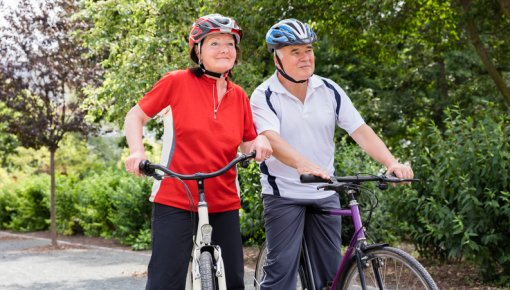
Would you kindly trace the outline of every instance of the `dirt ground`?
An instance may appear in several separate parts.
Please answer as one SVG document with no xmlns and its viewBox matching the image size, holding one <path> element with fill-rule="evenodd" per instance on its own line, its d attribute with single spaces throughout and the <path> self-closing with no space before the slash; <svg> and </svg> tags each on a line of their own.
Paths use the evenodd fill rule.
<svg viewBox="0 0 510 290">
<path fill-rule="evenodd" d="M 440 289 L 456 289 L 485 290 L 506 289 L 504 288 L 499 288 L 489 284 L 485 284 L 478 278 L 476 269 L 472 266 L 462 263 L 448 264 L 434 265 L 425 261 L 421 261 L 425 266 L 432 276 Z M 73 236 L 59 236 L 59 240 L 70 242 L 74 244 L 90 245 L 124 249 L 129 249 L 129 247 L 124 246 L 115 241 L 94 237 L 88 237 L 79 235 Z M 259 250 L 257 246 L 244 247 L 245 265 L 249 268 L 254 269 Z M 49 238 L 49 232 L 34 232 L 25 234 L 40 237 Z M 65 248 L 70 247 L 70 244 L 60 244 Z"/>
</svg>

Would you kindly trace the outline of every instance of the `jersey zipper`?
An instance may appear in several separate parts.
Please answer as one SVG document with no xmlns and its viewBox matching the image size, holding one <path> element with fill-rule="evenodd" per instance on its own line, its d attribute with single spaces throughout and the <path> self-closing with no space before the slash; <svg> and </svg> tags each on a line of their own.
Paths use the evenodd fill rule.
<svg viewBox="0 0 510 290">
<path fill-rule="evenodd" d="M 231 89 L 231 88 L 226 90 L 226 91 L 223 95 L 221 101 L 219 101 L 219 95 L 218 98 L 215 98 L 215 94 L 216 90 L 215 87 L 216 87 L 214 83 L 213 85 L 213 90 L 212 94 L 213 102 L 213 115 L 215 120 L 217 116 L 217 113 L 221 104 L 221 103 L 227 94 Z M 218 99 L 218 103 L 216 107 L 216 99 Z"/>
</svg>

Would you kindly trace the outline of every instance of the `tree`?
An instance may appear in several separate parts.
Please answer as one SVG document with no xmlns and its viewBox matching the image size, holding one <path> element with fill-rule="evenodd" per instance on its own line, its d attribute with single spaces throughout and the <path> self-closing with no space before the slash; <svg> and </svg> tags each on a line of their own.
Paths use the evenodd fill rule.
<svg viewBox="0 0 510 290">
<path fill-rule="evenodd" d="M 90 113 L 98 120 L 103 119 L 121 124 L 126 113 L 152 86 L 164 73 L 172 70 L 185 68 L 190 63 L 188 53 L 188 40 L 189 30 L 194 20 L 199 17 L 200 11 L 204 1 L 155 0 L 151 1 L 117 0 L 96 1 L 92 0 L 85 0 L 82 10 L 76 15 L 79 19 L 92 22 L 93 26 L 89 29 L 82 29 L 78 33 L 84 44 L 90 51 L 91 56 L 99 60 L 105 70 L 103 86 L 97 87 L 92 87 L 87 90 L 88 95 L 87 104 L 94 110 Z"/>
<path fill-rule="evenodd" d="M 22 146 L 36 149 L 46 146 L 50 153 L 50 174 L 51 178 L 50 211 L 52 245 L 57 247 L 55 192 L 55 154 L 64 135 L 68 132 L 79 132 L 83 134 L 90 132 L 94 127 L 85 121 L 86 111 L 80 106 L 85 98 L 81 89 L 88 84 L 98 83 L 99 71 L 93 63 L 81 57 L 85 52 L 70 32 L 86 24 L 72 21 L 70 17 L 76 9 L 72 2 L 63 0 L 36 1 L 22 0 L 13 10 L 11 14 L 5 16 L 8 24 L 0 29 L 0 53 L 3 57 L 0 63 L 0 101 L 9 113 L 0 115 L 0 122 L 8 123 L 7 132 L 15 135 Z"/>
<path fill-rule="evenodd" d="M 496 86 L 503 96 L 508 106 L 510 106 L 510 88 L 506 84 L 504 78 L 492 60 L 490 54 L 485 47 L 483 43 L 474 18 L 472 4 L 470 0 L 459 0 L 461 6 L 465 15 L 466 29 L 470 40 L 481 60 L 485 68 L 493 80 Z M 507 16 L 510 16 L 510 12 L 508 10 L 510 6 L 509 2 L 507 1 L 500 0 L 500 7 Z"/>
</svg>

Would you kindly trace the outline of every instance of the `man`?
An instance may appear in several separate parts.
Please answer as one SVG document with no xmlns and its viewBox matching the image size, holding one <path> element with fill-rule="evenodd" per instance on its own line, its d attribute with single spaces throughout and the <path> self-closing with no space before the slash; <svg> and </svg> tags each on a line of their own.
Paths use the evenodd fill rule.
<svg viewBox="0 0 510 290">
<path fill-rule="evenodd" d="M 365 122 L 343 90 L 331 80 L 314 75 L 315 62 L 313 44 L 317 39 L 316 35 L 308 25 L 294 19 L 286 19 L 272 26 L 267 33 L 266 38 L 268 49 L 272 53 L 277 71 L 253 92 L 251 99 L 255 125 L 259 134 L 265 135 L 269 140 L 273 149 L 273 156 L 260 164 L 265 225 L 268 249 L 267 265 L 263 268 L 266 274 L 260 289 L 296 289 L 296 279 L 301 239 L 304 234 L 310 249 L 313 271 L 317 289 L 322 289 L 328 282 L 333 280 L 341 258 L 340 217 L 317 215 L 306 215 L 306 207 L 339 208 L 339 201 L 332 191 L 318 191 L 315 184 L 301 184 L 298 177 L 302 174 L 312 174 L 328 179 L 334 172 L 334 133 L 336 124 L 346 131 L 364 151 L 398 177 L 403 178 L 413 178 L 412 168 L 400 163 L 390 152 L 383 142 Z"/>
</svg>

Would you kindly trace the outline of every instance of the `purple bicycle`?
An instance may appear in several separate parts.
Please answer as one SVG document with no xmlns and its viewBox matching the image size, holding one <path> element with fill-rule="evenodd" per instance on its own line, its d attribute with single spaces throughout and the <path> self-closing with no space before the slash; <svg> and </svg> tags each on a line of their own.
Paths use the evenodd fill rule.
<svg viewBox="0 0 510 290">
<path fill-rule="evenodd" d="M 360 212 L 360 207 L 355 197 L 364 191 L 363 182 L 377 182 L 377 187 L 382 190 L 387 189 L 389 183 L 396 183 L 417 181 L 417 179 L 400 179 L 393 176 L 379 175 L 365 175 L 338 177 L 332 177 L 329 181 L 312 175 L 301 175 L 301 183 L 322 183 L 317 189 L 334 190 L 339 196 L 346 196 L 349 208 L 329 209 L 307 209 L 307 213 L 328 215 L 351 216 L 354 232 L 349 245 L 344 254 L 334 279 L 326 289 L 364 289 L 439 289 L 428 272 L 417 260 L 407 253 L 399 249 L 390 247 L 386 244 L 372 244 L 367 241 Z M 309 255 L 305 237 L 302 242 L 300 262 L 297 280 L 299 289 L 315 290 L 316 288 L 312 273 Z M 264 276 L 263 266 L 267 257 L 267 248 L 264 242 L 257 261 L 254 285 L 258 290 Z"/>
</svg>

